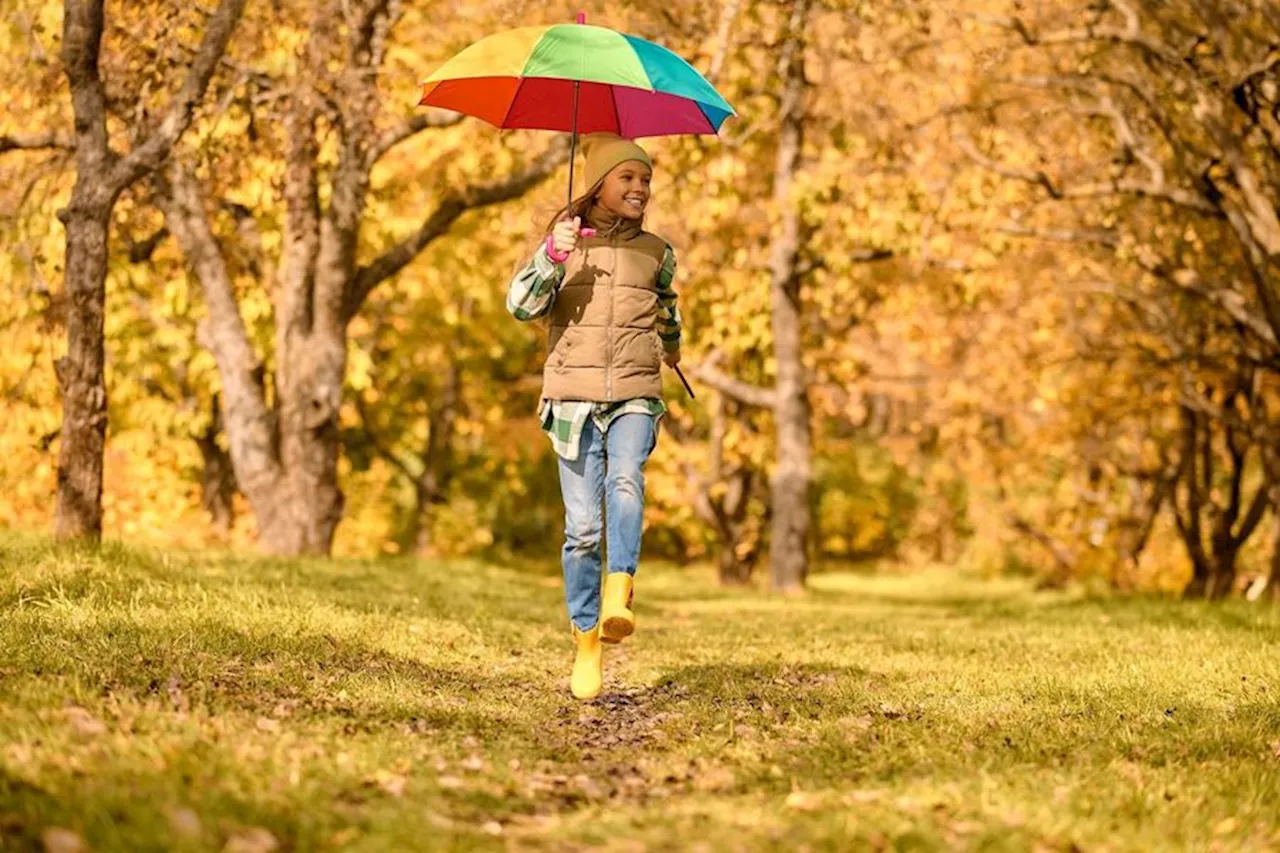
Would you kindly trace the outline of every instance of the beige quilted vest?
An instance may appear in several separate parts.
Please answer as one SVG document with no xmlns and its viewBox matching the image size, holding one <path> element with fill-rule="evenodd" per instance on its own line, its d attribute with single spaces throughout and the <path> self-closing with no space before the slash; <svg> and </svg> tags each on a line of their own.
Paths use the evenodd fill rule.
<svg viewBox="0 0 1280 853">
<path fill-rule="evenodd" d="M 658 316 L 657 277 L 667 246 L 664 240 L 625 220 L 609 234 L 611 220 L 605 219 L 595 209 L 587 219 L 601 231 L 597 236 L 582 239 L 565 263 L 565 275 L 549 315 L 550 324 L 542 394 L 544 399 L 612 402 L 645 397 L 662 397 L 661 367 L 664 350 L 655 325 Z"/>
</svg>

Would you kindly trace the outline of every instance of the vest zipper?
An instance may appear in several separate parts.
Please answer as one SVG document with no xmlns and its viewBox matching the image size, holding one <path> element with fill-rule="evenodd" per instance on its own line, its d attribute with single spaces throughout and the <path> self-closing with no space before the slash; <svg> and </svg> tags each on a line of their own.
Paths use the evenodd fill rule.
<svg viewBox="0 0 1280 853">
<path fill-rule="evenodd" d="M 609 241 L 612 252 L 612 268 L 610 272 L 608 287 L 609 299 L 607 330 L 606 372 L 605 381 L 606 402 L 613 403 L 612 380 L 612 358 L 614 347 L 614 332 L 613 328 L 614 316 L 614 280 L 616 276 L 618 264 L 618 253 L 616 241 L 616 235 L 611 235 Z"/>
</svg>

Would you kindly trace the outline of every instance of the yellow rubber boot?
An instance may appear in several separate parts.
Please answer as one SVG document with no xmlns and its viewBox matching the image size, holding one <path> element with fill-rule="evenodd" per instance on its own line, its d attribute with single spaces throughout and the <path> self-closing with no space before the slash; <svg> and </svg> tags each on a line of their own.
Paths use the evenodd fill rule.
<svg viewBox="0 0 1280 853">
<path fill-rule="evenodd" d="M 631 608 L 634 591 L 634 577 L 627 572 L 610 572 L 606 577 L 602 601 L 602 610 L 600 624 L 601 640 L 607 643 L 618 643 L 633 633 L 635 629 L 635 617 Z"/>
<path fill-rule="evenodd" d="M 585 632 L 572 625 L 576 648 L 576 654 L 571 677 L 571 692 L 575 698 L 583 700 L 595 698 L 601 692 L 603 676 L 602 671 L 602 651 L 598 625 Z"/>
</svg>

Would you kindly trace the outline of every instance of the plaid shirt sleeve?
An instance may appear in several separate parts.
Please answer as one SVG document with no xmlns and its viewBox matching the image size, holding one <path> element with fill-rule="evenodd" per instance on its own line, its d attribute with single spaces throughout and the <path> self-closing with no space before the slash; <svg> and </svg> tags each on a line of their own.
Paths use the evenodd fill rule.
<svg viewBox="0 0 1280 853">
<path fill-rule="evenodd" d="M 548 255 L 545 243 L 535 251 L 531 260 L 511 281 L 508 287 L 506 306 L 509 313 L 518 321 L 530 321 L 545 315 L 553 304 L 557 288 L 564 276 L 564 266 L 553 262 Z"/>
<path fill-rule="evenodd" d="M 682 321 L 678 303 L 678 297 L 672 285 L 677 267 L 674 251 L 668 246 L 658 273 L 657 284 L 659 303 L 659 314 L 656 325 L 657 330 L 667 352 L 673 352 L 680 349 L 682 332 Z"/>
</svg>

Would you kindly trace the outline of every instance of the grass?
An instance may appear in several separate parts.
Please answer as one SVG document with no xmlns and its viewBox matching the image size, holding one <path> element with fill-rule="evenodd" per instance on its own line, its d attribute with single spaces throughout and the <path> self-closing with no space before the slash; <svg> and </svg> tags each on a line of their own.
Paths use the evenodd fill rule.
<svg viewBox="0 0 1280 853">
<path fill-rule="evenodd" d="M 1280 840 L 1280 614 L 1274 609 L 1040 595 L 1014 582 L 981 583 L 954 572 L 911 576 L 823 575 L 801 600 L 719 590 L 708 571 L 645 566 L 637 587 L 639 633 L 607 657 L 606 695 L 585 706 L 567 697 L 569 637 L 552 560 L 542 574 L 469 561 L 284 561 L 106 548 L 95 553 L 5 534 L 0 554 L 0 849 L 187 850 L 742 850 L 952 849 L 1017 850 L 1278 849 Z"/>
</svg>

